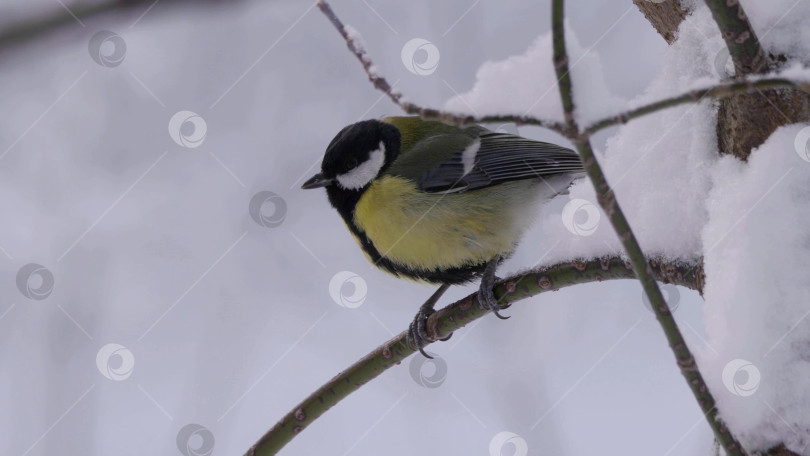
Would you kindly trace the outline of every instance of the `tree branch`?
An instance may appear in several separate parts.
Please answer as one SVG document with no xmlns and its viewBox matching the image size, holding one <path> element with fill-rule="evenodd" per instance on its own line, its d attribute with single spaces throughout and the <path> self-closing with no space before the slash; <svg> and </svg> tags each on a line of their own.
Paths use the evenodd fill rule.
<svg viewBox="0 0 810 456">
<path fill-rule="evenodd" d="M 498 115 L 476 116 L 454 113 L 420 106 L 405 100 L 401 93 L 394 89 L 387 80 L 376 71 L 374 64 L 357 35 L 351 33 L 336 15 L 326 0 L 318 1 L 318 6 L 342 36 L 351 52 L 361 63 L 369 80 L 375 88 L 383 92 L 406 113 L 418 115 L 424 119 L 436 120 L 453 125 L 461 126 L 473 123 L 502 122 L 511 122 L 521 125 L 534 125 L 554 131 L 574 141 L 583 136 L 589 136 L 598 131 L 613 125 L 622 124 L 639 117 L 685 103 L 697 102 L 706 97 L 720 100 L 732 97 L 736 94 L 758 92 L 766 89 L 781 88 L 799 88 L 810 93 L 810 82 L 793 81 L 783 78 L 771 78 L 752 81 L 739 81 L 691 91 L 671 98 L 659 101 L 597 121 L 579 132 L 571 129 L 570 125 L 554 121 L 539 119 L 525 115 L 520 116 L 507 114 Z"/>
<path fill-rule="evenodd" d="M 587 135 L 581 135 L 574 143 L 581 157 L 588 175 L 596 190 L 598 202 L 608 217 L 623 245 L 638 278 L 675 356 L 679 369 L 685 378 L 717 439 L 730 456 L 740 456 L 744 454 L 742 447 L 719 419 L 715 401 L 705 382 L 687 345 L 656 282 L 649 264 L 642 251 L 596 158 Z M 552 33 L 555 68 L 559 82 L 558 84 L 569 129 L 579 131 L 574 116 L 573 92 L 569 73 L 567 53 L 564 38 L 564 0 L 552 0 Z"/>
<path fill-rule="evenodd" d="M 263 436 L 246 452 L 245 456 L 267 456 L 275 454 L 321 415 L 344 398 L 388 369 L 398 364 L 416 351 L 406 344 L 406 330 L 371 352 L 322 386 L 297 405 Z M 494 290 L 496 298 L 505 307 L 524 299 L 546 292 L 585 283 L 622 279 L 635 279 L 635 274 L 625 260 L 616 255 L 592 260 L 567 262 L 539 268 L 498 281 Z M 437 311 L 428 318 L 427 329 L 432 339 L 444 338 L 469 323 L 490 313 L 477 305 L 477 292 L 466 297 Z M 704 279 L 701 258 L 679 261 L 651 260 L 651 274 L 658 280 L 696 290 L 702 290 Z"/>
<path fill-rule="evenodd" d="M 754 93 L 762 90 L 791 88 L 800 90 L 810 94 L 810 82 L 800 81 L 794 81 L 776 76 L 775 78 L 766 78 L 749 81 L 739 81 L 715 86 L 708 88 L 693 90 L 677 96 L 655 102 L 597 121 L 583 129 L 583 135 L 590 136 L 598 131 L 613 125 L 623 124 L 633 119 L 652 113 L 683 104 L 697 102 L 706 97 L 720 100 L 729 98 L 742 93 Z"/>
<path fill-rule="evenodd" d="M 383 92 L 406 113 L 418 115 L 424 119 L 437 120 L 447 124 L 461 126 L 472 123 L 501 122 L 512 122 L 522 125 L 536 125 L 566 135 L 564 124 L 555 121 L 538 119 L 530 116 L 496 115 L 477 117 L 469 115 L 452 113 L 435 109 L 422 107 L 413 103 L 406 101 L 402 95 L 390 85 L 386 79 L 377 72 L 358 35 L 350 32 L 334 12 L 326 0 L 320 0 L 317 7 L 323 12 L 344 39 L 349 49 L 361 63 L 371 83 L 379 90 Z"/>
<path fill-rule="evenodd" d="M 739 1 L 717 0 L 705 0 L 707 4 L 727 46 L 735 67 L 737 77 L 748 74 L 763 73 L 768 70 L 768 60 L 752 27 Z"/>
</svg>

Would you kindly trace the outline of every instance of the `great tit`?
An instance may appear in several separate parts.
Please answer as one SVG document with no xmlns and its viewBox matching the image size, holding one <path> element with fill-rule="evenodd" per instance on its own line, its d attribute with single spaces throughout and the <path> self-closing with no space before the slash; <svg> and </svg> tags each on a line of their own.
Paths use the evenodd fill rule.
<svg viewBox="0 0 810 456">
<path fill-rule="evenodd" d="M 479 305 L 488 307 L 501 319 L 493 290 L 497 265 L 511 254 L 523 233 L 532 222 L 538 205 L 565 191 L 575 179 L 584 175 L 582 163 L 577 153 L 564 147 L 489 130 L 480 126 L 456 127 L 415 117 L 388 117 L 383 119 L 361 121 L 343 128 L 327 147 L 320 172 L 302 184 L 302 189 L 325 188 L 331 205 L 337 210 L 367 257 L 375 266 L 395 276 L 441 286 L 420 309 L 409 330 L 408 343 L 421 351 L 427 337 L 425 323 L 439 297 L 450 285 L 461 284 L 480 278 Z"/>
</svg>

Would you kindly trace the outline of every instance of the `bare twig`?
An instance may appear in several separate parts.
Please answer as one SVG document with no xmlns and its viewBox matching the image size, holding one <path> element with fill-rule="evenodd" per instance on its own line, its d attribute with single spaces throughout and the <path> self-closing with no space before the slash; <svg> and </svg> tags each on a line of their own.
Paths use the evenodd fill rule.
<svg viewBox="0 0 810 456">
<path fill-rule="evenodd" d="M 469 115 L 452 113 L 435 109 L 422 107 L 413 103 L 406 101 L 401 94 L 390 85 L 386 79 L 377 72 L 363 45 L 358 41 L 357 37 L 349 33 L 346 27 L 336 15 L 326 0 L 320 0 L 318 4 L 319 9 L 323 12 L 344 39 L 349 49 L 361 63 L 371 83 L 379 90 L 383 92 L 406 113 L 417 115 L 425 119 L 436 120 L 449 124 L 461 126 L 470 123 L 503 122 L 513 122 L 518 124 L 533 125 L 549 129 L 565 135 L 566 131 L 563 124 L 555 121 L 538 119 L 530 116 L 496 115 L 477 117 Z"/>
<path fill-rule="evenodd" d="M 461 126 L 473 123 L 502 122 L 511 122 L 521 125 L 534 125 L 554 131 L 572 140 L 587 136 L 612 125 L 621 124 L 638 117 L 685 103 L 696 102 L 705 97 L 716 99 L 726 99 L 740 93 L 746 93 L 775 88 L 799 88 L 810 93 L 810 82 L 793 81 L 783 78 L 771 78 L 722 84 L 704 89 L 698 89 L 664 100 L 653 103 L 597 121 L 578 132 L 571 129 L 568 124 L 536 118 L 526 115 L 513 115 L 509 114 L 478 116 L 455 113 L 425 107 L 406 101 L 400 93 L 390 85 L 386 79 L 377 72 L 363 45 L 358 42 L 358 37 L 351 35 L 326 1 L 319 1 L 318 6 L 328 18 L 344 39 L 349 49 L 361 63 L 369 79 L 376 88 L 384 93 L 407 113 L 417 115 L 425 119 L 436 120 L 449 124 Z"/>
<path fill-rule="evenodd" d="M 707 88 L 693 90 L 677 96 L 655 102 L 597 121 L 583 129 L 583 135 L 590 136 L 598 131 L 613 125 L 623 124 L 633 119 L 658 111 L 683 104 L 697 102 L 706 97 L 714 99 L 726 99 L 738 94 L 758 92 L 762 90 L 785 88 L 796 88 L 810 93 L 810 81 L 794 81 L 784 78 L 776 77 L 745 81 L 746 80 L 723 84 Z"/>
<path fill-rule="evenodd" d="M 719 419 L 714 398 L 709 390 L 658 286 L 649 263 L 645 257 L 621 208 L 596 158 L 587 135 L 581 135 L 574 143 L 581 157 L 588 175 L 596 190 L 598 202 L 608 217 L 623 245 L 638 278 L 675 356 L 678 366 L 715 434 L 716 439 L 721 442 L 728 455 L 739 456 L 745 454 L 739 443 Z M 571 130 L 579 131 L 574 115 L 573 91 L 568 66 L 568 59 L 564 38 L 564 0 L 552 0 L 552 32 L 555 68 L 559 83 L 559 88 L 567 121 Z"/>
<path fill-rule="evenodd" d="M 406 342 L 406 332 L 403 331 L 336 376 L 296 406 L 247 451 L 246 456 L 265 456 L 274 455 L 298 434 L 335 404 L 386 370 L 396 365 L 415 352 Z M 516 302 L 541 293 L 584 283 L 621 279 L 635 279 L 635 274 L 622 257 L 615 256 L 584 261 L 568 262 L 540 268 L 499 281 L 494 290 L 496 298 L 506 307 Z M 430 315 L 427 328 L 432 340 L 445 337 L 469 323 L 488 314 L 490 310 L 483 310 L 477 304 L 476 292 Z M 656 260 L 652 262 L 651 272 L 657 280 L 699 290 L 703 284 L 703 273 L 700 258 L 683 261 Z"/>
</svg>

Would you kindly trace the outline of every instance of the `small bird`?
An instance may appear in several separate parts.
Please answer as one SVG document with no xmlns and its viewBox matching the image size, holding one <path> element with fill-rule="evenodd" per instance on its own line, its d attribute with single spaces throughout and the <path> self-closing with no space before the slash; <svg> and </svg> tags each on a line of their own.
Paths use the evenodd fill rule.
<svg viewBox="0 0 810 456">
<path fill-rule="evenodd" d="M 398 277 L 439 285 L 439 289 L 421 306 L 408 331 L 408 344 L 428 356 L 422 348 L 428 339 L 425 324 L 439 298 L 450 285 L 462 284 L 480 278 L 479 305 L 492 311 L 501 319 L 493 291 L 496 267 L 512 253 L 523 233 L 533 221 L 538 205 L 567 190 L 574 180 L 584 175 L 583 165 L 577 153 L 568 148 L 489 130 L 477 125 L 460 128 L 415 117 L 388 117 L 357 122 L 342 129 L 327 147 L 319 173 L 302 184 L 303 189 L 325 188 L 329 199 L 368 258 L 375 266 Z"/>
</svg>

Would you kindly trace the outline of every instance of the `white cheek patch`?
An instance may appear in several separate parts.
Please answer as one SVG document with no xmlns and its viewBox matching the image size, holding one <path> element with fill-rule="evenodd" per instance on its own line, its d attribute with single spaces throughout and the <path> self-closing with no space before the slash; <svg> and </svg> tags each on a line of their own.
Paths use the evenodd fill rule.
<svg viewBox="0 0 810 456">
<path fill-rule="evenodd" d="M 466 175 L 471 172 L 473 168 L 475 163 L 475 159 L 480 147 L 480 139 L 476 139 L 473 143 L 463 150 L 461 159 L 464 168 L 463 175 Z"/>
<path fill-rule="evenodd" d="M 379 149 L 370 152 L 368 159 L 360 165 L 344 174 L 337 175 L 336 178 L 340 186 L 346 189 L 354 190 L 362 188 L 372 181 L 376 177 L 383 166 L 385 161 L 385 146 L 381 140 Z"/>
</svg>

